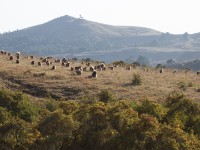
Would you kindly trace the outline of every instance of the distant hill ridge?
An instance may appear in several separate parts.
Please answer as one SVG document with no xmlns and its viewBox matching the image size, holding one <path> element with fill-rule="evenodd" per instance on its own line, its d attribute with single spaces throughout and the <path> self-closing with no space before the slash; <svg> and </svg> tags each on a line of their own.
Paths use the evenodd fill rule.
<svg viewBox="0 0 200 150">
<path fill-rule="evenodd" d="M 119 36 L 125 36 L 130 35 L 128 36 L 139 35 L 159 35 L 162 33 L 161 32 L 154 30 L 146 28 L 141 27 L 137 27 L 119 26 L 114 26 L 103 24 L 85 20 L 85 19 L 76 18 L 72 17 L 65 15 L 67 16 L 60 17 L 52 20 L 48 22 L 38 26 L 30 27 L 32 28 L 27 28 L 28 30 L 32 30 L 33 28 L 38 27 L 37 29 L 41 29 L 46 28 L 45 32 L 46 31 L 50 32 L 57 31 L 61 31 L 74 33 L 81 34 L 79 33 L 92 34 L 96 34 L 114 36 L 118 35 Z M 53 30 L 48 30 L 51 29 Z"/>
<path fill-rule="evenodd" d="M 191 34 L 186 33 L 182 35 L 175 35 L 168 33 L 164 33 L 151 29 L 142 27 L 120 26 L 114 26 L 90 21 L 66 15 L 52 20 L 43 24 L 0 35 L 0 49 L 3 49 L 11 51 L 21 51 L 25 53 L 37 55 L 52 55 L 60 57 L 64 56 L 67 57 L 73 57 L 84 58 L 88 57 L 94 59 L 100 59 L 105 61 L 124 60 L 128 59 L 130 57 L 136 58 L 141 55 L 148 57 L 151 61 L 151 63 L 155 63 L 165 61 L 168 59 L 185 60 L 196 59 L 200 57 L 200 34 Z"/>
</svg>

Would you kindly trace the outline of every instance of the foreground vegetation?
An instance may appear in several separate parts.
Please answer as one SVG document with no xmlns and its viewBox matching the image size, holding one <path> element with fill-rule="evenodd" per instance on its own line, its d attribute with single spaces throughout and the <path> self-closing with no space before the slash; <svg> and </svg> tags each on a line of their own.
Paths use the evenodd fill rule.
<svg viewBox="0 0 200 150">
<path fill-rule="evenodd" d="M 45 99 L 36 103 L 26 95 L 20 92 L 13 92 L 9 90 L 2 89 L 0 92 L 0 149 L 54 149 L 59 149 L 63 150 L 70 149 L 79 150 L 90 149 L 97 150 L 106 149 L 111 150 L 150 149 L 154 150 L 165 149 L 175 150 L 182 149 L 200 149 L 200 106 L 181 94 L 176 93 L 172 93 L 166 98 L 165 103 L 161 104 L 157 103 L 145 98 L 140 104 L 130 100 L 118 100 L 113 93 L 107 90 L 102 91 L 97 94 L 98 99 L 91 100 L 86 97 L 84 99 L 75 101 L 71 100 L 66 101 L 62 100 L 57 101 L 53 99 Z"/>
</svg>

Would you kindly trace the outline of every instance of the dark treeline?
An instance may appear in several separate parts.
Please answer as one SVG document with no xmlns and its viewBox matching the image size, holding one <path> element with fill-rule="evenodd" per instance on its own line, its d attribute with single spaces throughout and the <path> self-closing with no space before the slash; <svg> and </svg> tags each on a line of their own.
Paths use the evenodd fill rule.
<svg viewBox="0 0 200 150">
<path fill-rule="evenodd" d="M 117 100 L 113 94 L 106 90 L 97 94 L 98 99 L 92 100 L 86 97 L 79 101 L 75 101 L 71 100 L 67 101 L 61 100 L 57 101 L 53 99 L 48 99 L 36 102 L 32 100 L 26 95 L 20 92 L 14 92 L 7 90 L 0 90 L 0 149 L 4 150 L 19 149 L 47 150 L 51 149 L 72 150 L 130 150 L 140 150 L 144 149 L 153 150 L 165 149 L 176 150 L 200 149 L 200 108 L 199 104 L 194 103 L 183 95 L 177 93 L 173 93 L 168 96 L 165 103 L 161 104 L 145 99 L 139 104 L 133 101 Z"/>
</svg>

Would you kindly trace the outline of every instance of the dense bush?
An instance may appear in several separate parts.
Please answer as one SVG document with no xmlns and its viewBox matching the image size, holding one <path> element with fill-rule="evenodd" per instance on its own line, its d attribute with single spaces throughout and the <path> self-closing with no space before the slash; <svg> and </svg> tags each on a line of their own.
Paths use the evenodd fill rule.
<svg viewBox="0 0 200 150">
<path fill-rule="evenodd" d="M 108 90 L 103 90 L 98 94 L 99 100 L 99 101 L 107 103 L 108 102 L 114 100 L 114 96 L 112 92 Z"/>
<path fill-rule="evenodd" d="M 67 100 L 69 101 L 64 101 L 59 104 L 59 108 L 62 109 L 63 113 L 67 115 L 73 114 L 78 108 L 78 103 L 77 102 L 72 100 Z"/>
<path fill-rule="evenodd" d="M 143 100 L 142 104 L 138 106 L 136 110 L 137 110 L 139 114 L 149 114 L 155 117 L 160 121 L 162 121 L 164 116 L 165 116 L 166 112 L 167 112 L 166 107 L 165 109 L 162 105 L 155 102 L 151 101 L 147 99 L 146 99 L 144 100 Z"/>
<path fill-rule="evenodd" d="M 58 108 L 58 103 L 53 99 L 51 99 L 46 102 L 46 107 L 49 111 L 53 112 L 54 111 Z"/>
<path fill-rule="evenodd" d="M 178 83 L 179 90 L 180 89 L 182 89 L 184 92 L 188 87 L 192 87 L 193 85 L 193 83 L 191 82 L 187 83 L 182 81 Z"/>
<path fill-rule="evenodd" d="M 75 121 L 73 119 L 71 115 L 65 115 L 60 112 L 53 112 L 46 116 L 39 122 L 38 126 L 38 130 L 41 134 L 43 138 L 41 140 L 37 140 L 37 146 L 35 147 L 39 147 L 43 149 L 51 149 L 51 147 L 55 147 L 55 149 L 59 149 L 59 148 L 64 146 L 65 148 L 63 149 L 68 149 L 72 143 L 74 139 L 74 132 L 77 127 L 77 125 Z"/>
<path fill-rule="evenodd" d="M 134 72 L 132 80 L 132 85 L 137 86 L 137 85 L 141 85 L 142 83 L 142 79 L 140 74 L 135 74 Z"/>
<path fill-rule="evenodd" d="M 0 148 L 1 150 L 20 149 L 28 149 L 29 146 L 33 144 L 35 144 L 36 138 L 37 140 L 40 136 L 40 134 L 34 127 L 34 126 L 28 123 L 21 119 L 17 118 L 14 119 L 13 117 L 9 118 L 2 124 L 0 124 Z"/>
<path fill-rule="evenodd" d="M 199 135 L 200 131 L 199 133 L 200 129 L 196 127 L 199 125 L 200 119 L 200 106 L 194 103 L 183 95 L 181 94 L 176 93 L 172 93 L 167 99 L 165 104 L 168 109 L 167 113 L 165 117 L 165 121 L 168 123 L 174 125 L 172 126 L 177 126 L 181 128 L 185 131 L 190 133 L 194 132 L 195 134 Z"/>
<path fill-rule="evenodd" d="M 83 150 L 87 149 L 100 150 L 114 150 L 147 149 L 149 150 L 172 149 L 176 150 L 181 149 L 185 150 L 192 149 L 200 149 L 200 107 L 198 104 L 194 103 L 183 95 L 175 93 L 170 94 L 163 105 L 157 103 L 146 99 L 139 104 L 131 101 L 119 100 L 113 100 L 114 94 L 110 94 L 107 89 L 99 94 L 100 101 L 71 101 L 54 101 L 51 99 L 49 107 L 43 107 L 47 104 L 44 100 L 44 105 L 40 109 L 42 113 L 38 112 L 35 105 L 31 103 L 29 98 L 25 95 L 19 92 L 14 92 L 3 90 L 0 93 L 0 149 L 28 149 L 33 150 L 38 149 L 67 150 Z M 57 107 L 51 107 L 55 105 Z"/>
<path fill-rule="evenodd" d="M 2 124 L 7 120 L 9 120 L 7 119 L 11 116 L 10 113 L 7 111 L 8 110 L 2 107 L 0 107 L 0 124 Z"/>
<path fill-rule="evenodd" d="M 124 65 L 128 64 L 123 61 L 116 61 L 111 63 L 114 65 L 119 66 L 126 66 Z"/>
<path fill-rule="evenodd" d="M 11 114 L 25 120 L 26 121 L 34 121 L 37 117 L 38 113 L 38 109 L 31 104 L 27 97 L 27 96 L 20 92 L 16 92 L 14 93 L 7 90 L 3 90 L 1 91 L 0 92 L 0 106 L 6 109 L 11 112 Z"/>
</svg>

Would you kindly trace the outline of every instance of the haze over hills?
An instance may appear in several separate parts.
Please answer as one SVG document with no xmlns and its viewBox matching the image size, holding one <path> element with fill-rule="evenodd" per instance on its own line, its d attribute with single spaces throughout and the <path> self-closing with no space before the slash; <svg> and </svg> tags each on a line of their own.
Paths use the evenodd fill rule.
<svg viewBox="0 0 200 150">
<path fill-rule="evenodd" d="M 192 34 L 185 33 L 185 34 L 176 35 L 168 33 L 164 33 L 151 29 L 142 27 L 120 26 L 115 26 L 103 24 L 72 17 L 66 15 L 55 19 L 43 24 L 12 32 L 6 33 L 0 35 L 0 49 L 4 49 L 13 52 L 20 51 L 29 54 L 46 56 L 51 55 L 59 57 L 65 57 L 70 58 L 74 57 L 81 58 L 88 58 L 106 61 L 109 62 L 117 60 L 125 60 L 134 61 L 141 55 L 149 58 L 152 64 L 163 62 L 169 59 L 174 59 L 181 61 L 196 59 L 200 58 L 200 33 Z"/>
</svg>

